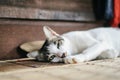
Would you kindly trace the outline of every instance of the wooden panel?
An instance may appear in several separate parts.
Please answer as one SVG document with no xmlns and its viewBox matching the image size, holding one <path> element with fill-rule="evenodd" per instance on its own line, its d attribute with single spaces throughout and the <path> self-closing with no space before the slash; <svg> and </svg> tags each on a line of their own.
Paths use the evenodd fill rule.
<svg viewBox="0 0 120 80">
<path fill-rule="evenodd" d="M 0 5 L 0 9 L 1 13 L 0 14 L 0 18 L 14 18 L 29 19 L 33 19 L 50 20 L 62 20 L 79 21 L 93 21 L 95 20 L 93 14 L 92 9 L 91 0 L 8 0 L 4 1 L 6 0 L 1 0 Z"/>
<path fill-rule="evenodd" d="M 48 10 L 53 10 L 68 11 L 83 11 L 84 10 L 91 11 L 92 8 L 91 7 L 92 3 L 91 5 L 91 0 L 0 0 L 0 5 L 5 6 L 13 6 L 18 7 L 29 8 L 27 7 L 32 8 L 36 8 Z"/>
<path fill-rule="evenodd" d="M 87 23 L 73 22 L 69 22 L 53 21 L 31 21 L 17 20 L 19 21 L 15 20 L 0 20 L 0 50 L 1 48 L 0 53 L 0 59 L 8 59 L 19 58 L 21 57 L 21 53 L 22 52 L 18 53 L 18 49 L 17 47 L 21 44 L 25 42 L 41 40 L 45 40 L 45 37 L 42 29 L 44 25 L 50 26 L 53 29 L 60 34 L 64 33 L 65 32 L 76 30 L 84 30 L 97 27 L 102 25 L 94 23 Z"/>
<path fill-rule="evenodd" d="M 40 19 L 44 20 L 42 19 L 47 20 L 65 20 L 80 21 L 94 21 L 94 19 L 93 14 L 92 14 L 88 12 L 77 12 L 63 11 L 59 11 L 45 10 L 38 9 L 26 8 L 28 9 L 24 8 L 10 7 L 0 7 L 0 12 L 1 10 L 0 17 L 3 18 L 15 18 L 30 19 Z"/>
</svg>

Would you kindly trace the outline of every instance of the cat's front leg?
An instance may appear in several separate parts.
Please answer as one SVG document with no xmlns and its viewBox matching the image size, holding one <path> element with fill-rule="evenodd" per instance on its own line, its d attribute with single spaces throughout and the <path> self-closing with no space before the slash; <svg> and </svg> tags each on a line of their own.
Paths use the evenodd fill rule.
<svg viewBox="0 0 120 80">
<path fill-rule="evenodd" d="M 95 59 L 97 57 L 103 52 L 111 48 L 109 45 L 104 42 L 99 42 L 95 44 L 94 45 L 89 47 L 82 52 L 82 53 L 72 56 L 67 56 L 64 60 L 65 63 L 77 63 L 81 62 L 88 61 Z"/>
<path fill-rule="evenodd" d="M 65 58 L 64 59 L 64 63 L 68 64 L 72 64 L 82 62 L 86 61 L 85 60 L 85 56 L 83 54 L 79 54 L 79 55 L 72 56 L 68 56 Z"/>
</svg>

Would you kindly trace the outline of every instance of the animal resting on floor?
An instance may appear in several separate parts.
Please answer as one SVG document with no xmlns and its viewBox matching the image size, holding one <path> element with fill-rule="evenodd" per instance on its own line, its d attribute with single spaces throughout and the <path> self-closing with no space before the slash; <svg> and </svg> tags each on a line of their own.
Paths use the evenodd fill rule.
<svg viewBox="0 0 120 80">
<path fill-rule="evenodd" d="M 35 58 L 39 61 L 57 62 L 72 63 L 77 63 L 81 62 L 90 61 L 96 59 L 117 58 L 116 57 L 120 56 L 120 30 L 116 28 L 97 28 L 84 31 L 73 31 L 65 33 L 64 34 L 60 35 L 50 28 L 46 26 L 44 26 L 43 29 L 44 32 L 46 37 L 46 40 L 41 49 L 37 51 L 30 52 L 30 53 L 26 56 Z"/>
</svg>

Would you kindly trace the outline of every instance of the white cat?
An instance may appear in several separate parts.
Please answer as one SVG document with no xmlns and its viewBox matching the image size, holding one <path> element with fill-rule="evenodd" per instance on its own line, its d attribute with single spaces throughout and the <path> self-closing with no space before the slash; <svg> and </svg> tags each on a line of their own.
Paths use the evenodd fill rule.
<svg viewBox="0 0 120 80">
<path fill-rule="evenodd" d="M 120 56 L 120 31 L 119 29 L 111 28 L 99 28 L 83 31 L 74 31 L 70 32 L 60 35 L 58 34 L 54 31 L 48 27 L 45 26 L 44 28 L 43 26 L 43 30 L 47 39 L 46 40 L 42 48 L 38 51 L 32 52 L 28 54 L 28 57 L 34 57 L 38 60 L 41 61 L 43 60 L 53 62 L 59 62 L 72 63 L 76 63 L 88 61 L 93 60 L 99 58 L 99 59 L 110 58 L 115 58 L 119 56 Z"/>
</svg>

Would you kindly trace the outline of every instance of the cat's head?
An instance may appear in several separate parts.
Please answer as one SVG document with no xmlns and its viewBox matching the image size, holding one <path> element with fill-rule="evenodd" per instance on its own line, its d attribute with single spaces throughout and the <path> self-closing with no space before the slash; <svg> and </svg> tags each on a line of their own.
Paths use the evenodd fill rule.
<svg viewBox="0 0 120 80">
<path fill-rule="evenodd" d="M 51 62 L 62 62 L 64 58 L 68 55 L 69 55 L 68 52 L 67 47 L 69 46 L 68 42 L 66 38 L 61 36 L 50 28 L 46 26 L 44 26 L 43 29 L 44 33 L 46 37 L 46 40 L 42 47 L 39 51 L 39 55 L 35 58 L 38 58 L 36 59 L 40 61 L 43 60 Z"/>
</svg>

